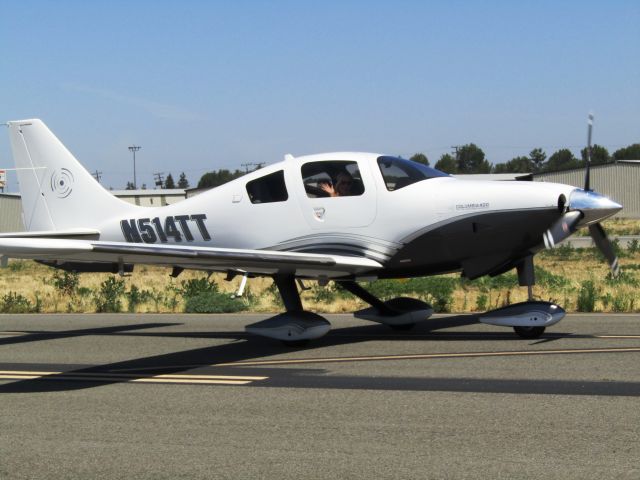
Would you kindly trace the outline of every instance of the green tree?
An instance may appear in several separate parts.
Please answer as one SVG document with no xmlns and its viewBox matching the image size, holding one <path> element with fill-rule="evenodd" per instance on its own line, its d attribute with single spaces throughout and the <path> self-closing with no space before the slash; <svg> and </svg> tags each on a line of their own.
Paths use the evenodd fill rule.
<svg viewBox="0 0 640 480">
<path fill-rule="evenodd" d="M 490 173 L 491 169 L 491 164 L 485 159 L 485 155 L 481 148 L 472 143 L 470 143 L 458 148 L 456 154 L 457 172 L 463 174 Z"/>
<path fill-rule="evenodd" d="M 533 163 L 529 157 L 522 156 L 518 156 L 502 164 L 498 164 L 494 166 L 494 173 L 529 173 L 533 171 Z"/>
<path fill-rule="evenodd" d="M 174 180 L 171 174 L 172 173 L 169 173 L 166 178 L 164 184 L 164 188 L 167 189 L 172 189 L 176 188 Z"/>
<path fill-rule="evenodd" d="M 640 160 L 640 143 L 636 143 L 619 149 L 614 152 L 613 156 L 615 160 Z"/>
<path fill-rule="evenodd" d="M 179 177 L 178 184 L 177 183 L 178 188 L 186 189 L 189 188 L 189 183 L 184 172 L 182 172 Z"/>
<path fill-rule="evenodd" d="M 457 164 L 455 159 L 452 155 L 448 154 L 443 154 L 435 165 L 435 168 L 441 171 L 446 173 L 453 174 L 457 173 Z"/>
<path fill-rule="evenodd" d="M 429 161 L 427 157 L 427 156 L 422 153 L 417 153 L 410 157 L 410 160 L 427 165 L 429 165 Z"/>
<path fill-rule="evenodd" d="M 611 158 L 607 149 L 606 148 L 596 144 L 592 145 L 591 159 L 591 163 L 595 165 L 608 163 Z M 582 164 L 586 163 L 587 159 L 587 155 L 588 147 L 584 147 L 581 151 Z"/>
<path fill-rule="evenodd" d="M 245 172 L 238 170 L 232 172 L 226 169 L 222 169 L 216 171 L 205 173 L 201 178 L 198 183 L 197 188 L 211 188 L 219 186 L 232 180 L 239 177 L 243 176 Z"/>
<path fill-rule="evenodd" d="M 545 161 L 547 157 L 546 153 L 540 148 L 535 148 L 529 153 L 529 157 L 533 167 L 533 172 L 541 172 L 544 168 Z"/>
<path fill-rule="evenodd" d="M 547 162 L 545 166 L 545 171 L 553 171 L 569 169 L 574 168 L 578 168 L 580 165 L 578 160 L 576 159 L 571 151 L 567 149 L 561 149 L 552 154 Z"/>
</svg>

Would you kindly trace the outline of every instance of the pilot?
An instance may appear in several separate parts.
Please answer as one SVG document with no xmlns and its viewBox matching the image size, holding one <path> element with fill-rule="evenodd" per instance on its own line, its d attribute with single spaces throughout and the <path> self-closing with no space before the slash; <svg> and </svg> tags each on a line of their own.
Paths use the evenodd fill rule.
<svg viewBox="0 0 640 480">
<path fill-rule="evenodd" d="M 352 194 L 351 190 L 353 183 L 353 177 L 349 173 L 345 171 L 340 171 L 336 176 L 334 185 L 328 182 L 324 182 L 320 183 L 320 188 L 332 197 L 343 196 L 348 196 Z"/>
</svg>

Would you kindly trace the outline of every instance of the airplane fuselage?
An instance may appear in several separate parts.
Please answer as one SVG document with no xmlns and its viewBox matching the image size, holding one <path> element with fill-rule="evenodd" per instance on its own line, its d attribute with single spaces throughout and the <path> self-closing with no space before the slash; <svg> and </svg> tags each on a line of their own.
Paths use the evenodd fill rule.
<svg viewBox="0 0 640 480">
<path fill-rule="evenodd" d="M 415 182 L 401 188 L 391 190 L 381 171 L 380 155 L 357 153 L 332 153 L 287 159 L 175 204 L 153 208 L 137 208 L 120 213 L 118 217 L 104 219 L 95 226 L 101 233 L 100 240 L 139 243 L 149 243 L 289 251 L 362 256 L 378 261 L 385 266 L 385 271 L 376 273 L 380 277 L 425 275 L 460 270 L 473 277 L 486 273 L 526 255 L 540 243 L 542 233 L 561 215 L 564 204 L 575 187 L 564 185 L 527 182 L 461 181 L 451 176 L 436 176 Z M 331 197 L 310 195 L 303 178 L 304 165 L 312 165 L 319 171 L 323 162 L 331 165 L 337 162 L 355 162 L 362 188 L 357 195 Z M 265 178 L 280 176 L 284 190 L 264 200 L 252 198 L 250 187 Z"/>
</svg>

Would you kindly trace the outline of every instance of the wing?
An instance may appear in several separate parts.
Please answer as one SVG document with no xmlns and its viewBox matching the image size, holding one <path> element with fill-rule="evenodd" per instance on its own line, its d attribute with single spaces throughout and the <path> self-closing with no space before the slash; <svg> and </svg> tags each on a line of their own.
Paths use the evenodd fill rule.
<svg viewBox="0 0 640 480">
<path fill-rule="evenodd" d="M 274 251 L 146 244 L 53 238 L 12 237 L 14 238 L 0 238 L 0 255 L 9 258 L 19 258 L 63 262 L 90 262 L 132 264 L 150 264 L 206 270 L 246 272 L 261 275 L 271 275 L 277 273 L 287 273 L 302 277 L 316 277 L 325 276 L 329 278 L 341 277 L 366 273 L 382 268 L 381 264 L 368 258 L 347 256 Z"/>
</svg>

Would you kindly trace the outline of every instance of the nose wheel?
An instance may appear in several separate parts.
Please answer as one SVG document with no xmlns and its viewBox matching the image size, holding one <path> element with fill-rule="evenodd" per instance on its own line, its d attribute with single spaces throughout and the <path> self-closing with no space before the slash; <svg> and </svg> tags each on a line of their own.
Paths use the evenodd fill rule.
<svg viewBox="0 0 640 480">
<path fill-rule="evenodd" d="M 532 287 L 535 282 L 535 273 L 533 261 L 533 256 L 529 256 L 522 262 L 518 265 L 517 269 L 520 286 L 527 286 L 528 300 L 529 302 L 533 302 L 533 289 Z M 546 327 L 542 326 L 513 326 L 515 333 L 520 337 L 524 339 L 535 339 L 540 337 L 544 332 Z"/>
<path fill-rule="evenodd" d="M 514 326 L 513 328 L 516 334 L 520 337 L 526 339 L 535 339 L 540 337 L 545 331 L 545 327 L 532 327 L 518 326 Z"/>
</svg>

